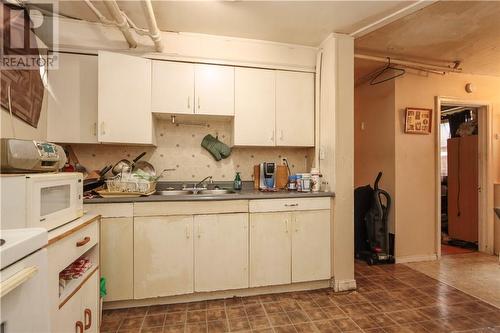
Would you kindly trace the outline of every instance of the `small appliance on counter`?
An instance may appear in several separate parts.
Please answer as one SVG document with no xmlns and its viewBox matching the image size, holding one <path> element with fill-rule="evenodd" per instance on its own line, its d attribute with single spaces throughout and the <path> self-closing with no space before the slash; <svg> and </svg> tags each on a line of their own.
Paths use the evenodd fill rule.
<svg viewBox="0 0 500 333">
<path fill-rule="evenodd" d="M 50 172 L 57 171 L 65 166 L 66 156 L 63 148 L 56 144 L 43 141 L 29 140 L 24 140 L 9 138 L 2 138 L 0 141 L 0 150 L 1 154 L 0 169 L 1 173 L 21 173 L 44 172 Z"/>
<path fill-rule="evenodd" d="M 261 190 L 267 191 L 276 189 L 276 164 L 273 162 L 264 162 L 254 166 L 254 187 L 255 187 Z"/>
</svg>

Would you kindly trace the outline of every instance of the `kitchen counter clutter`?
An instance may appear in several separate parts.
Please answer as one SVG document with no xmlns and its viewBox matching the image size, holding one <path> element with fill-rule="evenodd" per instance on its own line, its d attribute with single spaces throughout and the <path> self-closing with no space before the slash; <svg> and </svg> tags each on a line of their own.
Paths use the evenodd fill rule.
<svg viewBox="0 0 500 333">
<path fill-rule="evenodd" d="M 279 292 L 324 288 L 330 286 L 331 268 L 332 192 L 309 193 L 281 192 L 266 193 L 243 189 L 241 193 L 215 196 L 201 200 L 201 195 L 167 196 L 156 196 L 129 199 L 129 202 L 111 202 L 107 199 L 94 199 L 86 201 L 84 210 L 101 215 L 101 274 L 107 280 L 107 293 L 104 308 L 116 308 L 141 305 L 191 301 Z"/>
</svg>

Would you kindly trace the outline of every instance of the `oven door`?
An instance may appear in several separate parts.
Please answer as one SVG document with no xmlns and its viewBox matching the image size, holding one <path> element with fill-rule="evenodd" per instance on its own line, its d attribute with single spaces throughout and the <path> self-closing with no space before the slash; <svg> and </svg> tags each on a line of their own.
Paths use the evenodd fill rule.
<svg viewBox="0 0 500 333">
<path fill-rule="evenodd" d="M 0 332 L 5 333 L 14 333 L 18 332 L 29 333 L 46 333 L 50 332 L 48 292 L 47 278 L 48 272 L 47 253 L 47 249 L 42 249 L 5 268 L 0 273 L 1 286 L 0 327 Z"/>
<path fill-rule="evenodd" d="M 39 174 L 27 176 L 27 223 L 28 227 L 42 227 L 51 230 L 82 216 L 83 214 L 83 186 L 82 175 L 79 173 L 58 173 L 54 174 Z"/>
</svg>

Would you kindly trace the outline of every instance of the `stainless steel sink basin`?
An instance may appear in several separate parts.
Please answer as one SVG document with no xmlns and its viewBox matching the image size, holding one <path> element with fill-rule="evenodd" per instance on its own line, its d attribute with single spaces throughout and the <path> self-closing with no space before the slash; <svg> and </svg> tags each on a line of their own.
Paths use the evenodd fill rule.
<svg viewBox="0 0 500 333">
<path fill-rule="evenodd" d="M 164 190 L 162 191 L 158 191 L 154 193 L 157 195 L 169 196 L 180 195 L 191 195 L 194 193 L 184 190 Z"/>
<path fill-rule="evenodd" d="M 199 192 L 199 194 L 204 195 L 215 195 L 230 194 L 234 194 L 235 192 L 231 190 L 225 189 L 213 189 L 211 190 L 203 190 Z"/>
</svg>

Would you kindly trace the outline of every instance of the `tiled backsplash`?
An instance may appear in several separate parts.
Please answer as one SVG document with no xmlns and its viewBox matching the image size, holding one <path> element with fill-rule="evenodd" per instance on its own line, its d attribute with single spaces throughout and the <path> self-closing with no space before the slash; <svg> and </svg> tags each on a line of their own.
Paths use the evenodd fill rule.
<svg viewBox="0 0 500 333">
<path fill-rule="evenodd" d="M 228 145 L 231 141 L 232 129 L 232 123 L 228 121 L 211 120 L 201 125 L 172 124 L 168 119 L 155 119 L 155 126 L 157 141 L 157 147 L 147 147 L 111 145 L 76 145 L 72 146 L 81 164 L 89 170 L 100 169 L 107 164 L 113 164 L 123 158 L 131 160 L 144 151 L 148 153 L 143 159 L 153 164 L 159 174 L 160 170 L 175 168 L 175 171 L 166 172 L 163 180 L 172 181 L 178 180 L 183 181 L 199 180 L 210 175 L 217 181 L 233 180 L 236 171 L 240 172 L 243 180 L 252 180 L 253 166 L 261 162 L 272 162 L 281 163 L 282 159 L 286 157 L 290 164 L 291 172 L 305 172 L 310 170 L 314 152 L 313 148 L 252 147 L 233 147 L 231 156 L 218 162 L 200 145 L 203 138 L 206 134 L 218 135 L 220 140 Z"/>
</svg>

